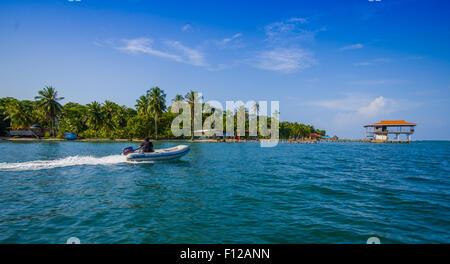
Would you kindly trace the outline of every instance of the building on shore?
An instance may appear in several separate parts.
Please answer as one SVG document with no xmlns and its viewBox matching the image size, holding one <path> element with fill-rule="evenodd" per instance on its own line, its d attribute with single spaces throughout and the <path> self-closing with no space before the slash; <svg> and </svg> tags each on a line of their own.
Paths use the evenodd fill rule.
<svg viewBox="0 0 450 264">
<path fill-rule="evenodd" d="M 322 139 L 322 135 L 315 133 L 310 133 L 310 138 L 308 139 L 313 140 L 318 140 Z"/>
<path fill-rule="evenodd" d="M 40 128 L 38 125 L 33 125 L 27 128 L 16 130 L 12 130 L 14 129 L 10 128 L 10 133 L 9 133 L 12 138 L 14 136 L 19 137 L 34 137 L 39 138 L 44 136 L 45 134 L 45 129 Z"/>
<path fill-rule="evenodd" d="M 415 130 L 416 123 L 406 122 L 403 120 L 384 120 L 380 122 L 363 126 L 366 128 L 366 137 L 371 140 L 375 142 L 411 142 L 411 136 Z M 402 135 L 405 135 L 404 139 L 401 138 Z"/>
</svg>

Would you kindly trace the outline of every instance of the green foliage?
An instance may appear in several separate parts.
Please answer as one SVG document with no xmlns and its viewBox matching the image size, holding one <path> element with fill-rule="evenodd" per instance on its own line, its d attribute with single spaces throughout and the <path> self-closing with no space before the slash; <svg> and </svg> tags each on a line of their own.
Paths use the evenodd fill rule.
<svg viewBox="0 0 450 264">
<path fill-rule="evenodd" d="M 147 91 L 148 103 L 148 113 L 152 114 L 154 118 L 155 132 L 155 139 L 159 138 L 158 137 L 158 118 L 166 109 L 166 104 L 165 106 L 166 100 L 166 94 L 157 86 L 156 86 Z M 150 136 L 150 131 L 149 134 Z"/>
<path fill-rule="evenodd" d="M 200 93 L 190 90 L 185 96 L 185 98 L 186 102 L 190 105 L 191 113 L 191 122 L 191 139 L 193 140 L 194 138 L 194 104 L 198 103 L 202 100 L 202 96 L 198 94 Z"/>
<path fill-rule="evenodd" d="M 11 121 L 8 116 L 7 109 L 6 111 L 7 106 L 13 102 L 13 101 L 17 101 L 16 99 L 9 97 L 5 98 L 1 98 L 0 101 L 0 136 L 4 136 L 8 135 L 8 132 L 7 128 L 10 127 L 10 121 Z"/>
<path fill-rule="evenodd" d="M 145 116 L 149 114 L 148 109 L 149 111 L 149 102 L 148 97 L 147 95 L 143 95 L 138 99 L 136 100 L 137 104 L 136 103 L 137 113 L 140 115 Z"/>
<path fill-rule="evenodd" d="M 60 123 L 60 125 L 62 132 L 74 132 L 79 133 L 87 129 L 86 120 L 87 122 L 87 112 L 88 110 L 86 106 L 80 105 L 76 103 L 70 103 L 65 104 L 62 113 Z"/>
<path fill-rule="evenodd" d="M 12 98 L 0 98 L 0 137 L 8 134 L 8 127 L 15 129 L 25 128 L 35 124 L 43 128 L 51 129 L 52 133 L 46 132 L 46 136 L 56 135 L 55 128 L 59 128 L 58 136 L 63 136 L 65 132 L 74 132 L 85 138 L 119 138 L 134 139 L 148 136 L 156 138 L 175 138 L 171 132 L 171 124 L 177 115 L 167 110 L 166 103 L 166 95 L 163 90 L 156 86 L 149 90 L 136 101 L 136 109 L 126 107 L 107 100 L 102 104 L 95 101 L 86 105 L 70 102 L 62 106 L 58 101 L 62 99 L 54 88 L 50 86 L 39 91 L 39 95 L 35 97 L 36 101 L 19 100 Z M 315 129 L 313 126 L 288 122 L 280 122 L 280 138 L 308 138 L 312 132 L 325 135 L 325 130 Z M 194 103 L 199 103 L 202 99 L 199 94 L 192 90 L 184 96 L 177 94 L 172 101 L 185 101 L 190 104 L 192 113 L 194 108 Z M 244 109 L 246 114 L 245 129 L 249 129 L 249 109 Z M 226 113 L 223 112 L 224 122 L 223 127 L 226 132 Z M 259 112 L 259 105 L 255 103 L 253 111 Z M 205 119 L 213 113 L 205 113 L 201 116 Z M 271 124 L 272 119 L 268 118 L 267 124 Z M 222 111 L 220 108 L 213 111 Z M 235 125 L 237 124 L 235 115 Z"/>
<path fill-rule="evenodd" d="M 7 104 L 4 108 L 5 117 L 2 119 L 6 121 L 9 120 L 12 129 L 22 129 L 31 126 L 33 122 L 32 111 L 33 110 L 29 103 L 24 101 L 13 100 Z"/>
<path fill-rule="evenodd" d="M 43 89 L 38 92 L 39 95 L 34 98 L 37 102 L 36 108 L 44 114 L 50 119 L 52 131 L 53 135 L 55 135 L 55 128 L 57 115 L 61 112 L 63 107 L 58 101 L 65 99 L 62 97 L 58 97 L 58 93 L 55 88 L 51 86 L 47 86 Z"/>
<path fill-rule="evenodd" d="M 151 122 L 147 116 L 138 115 L 131 117 L 128 121 L 125 130 L 127 134 L 127 138 L 143 138 L 147 136 L 148 130 L 149 132 L 152 128 Z"/>
<path fill-rule="evenodd" d="M 183 101 L 184 99 L 184 97 L 180 94 L 176 94 L 174 98 L 173 97 L 172 102 Z"/>
<path fill-rule="evenodd" d="M 89 128 L 96 131 L 100 129 L 103 125 L 105 120 L 104 121 L 104 117 L 102 109 L 101 104 L 95 101 L 90 104 L 87 105 L 88 110 L 87 113 L 87 124 Z"/>
<path fill-rule="evenodd" d="M 325 135 L 325 130 L 316 130 L 313 126 L 309 125 L 300 124 L 296 122 L 293 123 L 289 122 L 280 122 L 280 138 L 288 139 L 289 138 L 294 139 L 309 138 L 311 133 L 317 133 L 323 135 Z"/>
</svg>

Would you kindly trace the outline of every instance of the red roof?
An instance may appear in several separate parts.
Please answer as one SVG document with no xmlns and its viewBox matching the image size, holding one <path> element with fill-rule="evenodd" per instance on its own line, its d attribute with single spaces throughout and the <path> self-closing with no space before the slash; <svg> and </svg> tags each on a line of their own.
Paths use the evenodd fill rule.
<svg viewBox="0 0 450 264">
<path fill-rule="evenodd" d="M 381 122 L 368 125 L 365 127 L 370 126 L 370 127 L 374 126 L 414 126 L 418 125 L 416 123 L 406 122 L 404 121 L 406 120 L 382 120 Z"/>
<path fill-rule="evenodd" d="M 322 135 L 315 133 L 311 133 L 310 136 L 311 137 L 321 138 L 322 136 Z"/>
</svg>

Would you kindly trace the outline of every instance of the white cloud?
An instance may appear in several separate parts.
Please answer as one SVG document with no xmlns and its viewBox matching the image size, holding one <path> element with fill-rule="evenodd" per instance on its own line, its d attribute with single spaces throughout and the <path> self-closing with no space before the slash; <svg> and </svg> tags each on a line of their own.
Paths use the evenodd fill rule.
<svg viewBox="0 0 450 264">
<path fill-rule="evenodd" d="M 376 64 L 391 62 L 392 60 L 393 59 L 385 58 L 379 58 L 371 60 L 367 61 L 361 62 L 354 64 L 357 66 L 368 66 Z"/>
<path fill-rule="evenodd" d="M 348 94 L 345 98 L 326 100 L 311 103 L 312 104 L 326 108 L 334 112 L 335 114 L 334 121 L 336 126 L 353 125 L 351 124 L 361 125 L 367 122 L 371 122 L 386 118 L 391 114 L 404 108 L 405 106 L 396 100 L 382 96 L 375 97 L 375 98 L 363 95 Z"/>
<path fill-rule="evenodd" d="M 215 66 L 211 66 L 207 68 L 207 70 L 212 71 L 219 71 L 230 68 L 230 66 L 225 64 L 219 64 Z"/>
<path fill-rule="evenodd" d="M 136 53 L 144 53 L 150 55 L 156 56 L 173 60 L 179 62 L 197 66 L 207 66 L 204 57 L 201 52 L 195 49 L 189 48 L 185 46 L 180 42 L 176 41 L 168 41 L 164 42 L 164 47 L 168 50 L 161 50 L 153 48 L 154 42 L 152 39 L 144 38 L 138 38 L 134 39 L 129 39 L 123 40 L 125 46 L 117 48 L 123 52 Z"/>
<path fill-rule="evenodd" d="M 363 106 L 365 104 L 367 104 L 367 98 L 363 98 L 355 96 L 349 95 L 347 97 L 339 99 L 334 99 L 318 101 L 312 102 L 312 104 L 332 110 L 337 111 L 355 111 L 359 108 Z"/>
<path fill-rule="evenodd" d="M 268 48 L 259 52 L 251 59 L 251 65 L 257 68 L 265 70 L 287 73 L 299 71 L 306 69 L 317 63 L 312 54 L 314 53 L 304 48 L 303 45 L 314 41 L 316 33 L 325 29 L 322 29 L 317 30 L 307 29 L 308 20 L 304 18 L 295 17 L 272 23 L 265 26 L 264 30 L 266 37 L 265 42 Z"/>
<path fill-rule="evenodd" d="M 103 47 L 103 44 L 98 41 L 93 41 L 93 43 L 94 45 L 99 47 Z"/>
<path fill-rule="evenodd" d="M 333 134 L 351 136 L 351 138 L 360 138 L 365 136 L 363 126 L 368 124 L 377 122 L 381 120 L 399 119 L 405 119 L 404 111 L 414 109 L 422 104 L 408 100 L 391 98 L 380 95 L 378 96 L 371 96 L 366 94 L 356 93 L 348 93 L 339 98 L 312 102 L 309 104 L 321 107 L 328 112 L 323 118 L 328 124 L 328 130 Z"/>
<path fill-rule="evenodd" d="M 206 66 L 207 64 L 205 61 L 204 57 L 201 52 L 195 49 L 189 48 L 181 44 L 181 42 L 177 41 L 167 41 L 166 44 L 171 47 L 180 52 L 186 58 L 182 61 L 184 62 L 192 65 L 199 66 Z"/>
<path fill-rule="evenodd" d="M 309 52 L 301 49 L 294 49 L 278 48 L 280 49 L 275 49 L 261 52 L 256 56 L 255 63 L 252 65 L 257 68 L 266 70 L 282 72 L 287 73 L 305 69 L 316 63 Z"/>
<path fill-rule="evenodd" d="M 357 109 L 356 114 L 360 116 L 367 117 L 377 116 L 383 114 L 389 114 L 396 110 L 397 108 L 397 102 L 392 99 L 389 99 L 382 96 L 379 96 L 373 100 L 366 106 L 361 107 Z"/>
<path fill-rule="evenodd" d="M 347 94 L 345 98 L 326 100 L 313 102 L 314 105 L 316 105 L 327 108 L 331 110 L 345 112 L 349 112 L 363 116 L 367 116 L 376 115 L 381 113 L 385 113 L 394 111 L 398 105 L 396 101 L 382 96 L 379 96 L 375 98 L 363 95 L 355 94 Z"/>
<path fill-rule="evenodd" d="M 266 35 L 266 41 L 274 45 L 285 44 L 292 44 L 296 43 L 300 41 L 313 41 L 317 32 L 325 30 L 323 28 L 316 30 L 309 30 L 305 28 L 305 24 L 307 24 L 307 20 L 304 18 L 294 18 L 296 17 L 281 21 L 275 22 L 265 26 L 264 30 Z"/>
<path fill-rule="evenodd" d="M 186 24 L 180 29 L 185 32 L 189 32 L 193 30 L 193 28 L 191 24 Z"/>
<path fill-rule="evenodd" d="M 111 39 L 108 39 L 104 40 L 95 40 L 92 42 L 95 46 L 99 47 L 114 46 L 114 41 Z"/>
<path fill-rule="evenodd" d="M 182 62 L 182 58 L 180 56 L 162 51 L 158 50 L 152 48 L 154 41 L 150 39 L 144 38 L 138 38 L 136 39 L 124 40 L 124 41 L 126 45 L 127 46 L 118 48 L 119 50 L 127 52 L 136 53 L 144 53 L 157 56 L 171 59 L 180 62 Z"/>
<path fill-rule="evenodd" d="M 339 49 L 342 51 L 349 50 L 360 49 L 364 47 L 362 44 L 358 43 L 356 44 L 345 46 Z"/>
<path fill-rule="evenodd" d="M 386 85 L 391 85 L 396 84 L 396 85 L 408 83 L 410 82 L 407 80 L 386 79 L 381 79 L 379 80 L 365 80 L 355 81 L 351 82 L 351 84 L 361 86 L 367 86 Z"/>
<path fill-rule="evenodd" d="M 308 20 L 304 18 L 300 18 L 294 17 L 287 20 L 289 22 L 293 22 L 306 23 L 307 21 Z"/>
<path fill-rule="evenodd" d="M 223 43 L 227 43 L 233 40 L 242 36 L 242 35 L 241 33 L 237 33 L 230 38 L 226 38 L 222 40 Z"/>
<path fill-rule="evenodd" d="M 407 56 L 406 59 L 413 60 L 420 60 L 425 58 L 422 56 L 416 55 L 414 56 Z"/>
<path fill-rule="evenodd" d="M 217 46 L 221 48 L 230 47 L 241 47 L 241 45 L 239 45 L 241 36 L 242 36 L 242 33 L 237 33 L 232 36 L 228 38 L 226 38 L 216 42 Z"/>
<path fill-rule="evenodd" d="M 355 66 L 368 66 L 373 64 L 373 63 L 369 61 L 364 61 L 366 62 L 360 62 L 355 64 Z"/>
</svg>

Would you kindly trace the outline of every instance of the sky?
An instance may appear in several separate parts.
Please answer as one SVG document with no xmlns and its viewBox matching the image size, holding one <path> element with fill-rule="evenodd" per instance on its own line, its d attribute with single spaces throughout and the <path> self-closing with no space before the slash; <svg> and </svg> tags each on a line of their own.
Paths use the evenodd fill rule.
<svg viewBox="0 0 450 264">
<path fill-rule="evenodd" d="M 95 0 L 32 0 L 1 0 L 0 5 L 0 97 L 12 97 L 32 100 L 39 90 L 48 85 L 55 87 L 66 103 L 71 101 L 86 104 L 95 101 L 103 102 L 109 100 L 132 107 L 136 104 L 136 99 L 150 88 L 157 85 L 166 92 L 168 103 L 177 94 L 185 94 L 190 90 L 201 92 L 206 100 L 216 100 L 222 102 L 229 100 L 279 101 L 281 120 L 311 124 L 341 138 L 361 138 L 365 136 L 363 125 L 385 120 L 404 120 L 418 123 L 413 139 L 450 140 L 450 1 L 403 0 L 293 1 L 183 1 Z"/>
</svg>

